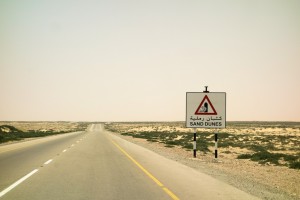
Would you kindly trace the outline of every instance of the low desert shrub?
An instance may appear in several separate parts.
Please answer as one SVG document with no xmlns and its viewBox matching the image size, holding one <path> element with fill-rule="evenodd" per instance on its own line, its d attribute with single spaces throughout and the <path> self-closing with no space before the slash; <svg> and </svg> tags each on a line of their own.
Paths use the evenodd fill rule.
<svg viewBox="0 0 300 200">
<path fill-rule="evenodd" d="M 252 155 L 250 154 L 241 154 L 237 156 L 237 159 L 251 159 Z"/>
<path fill-rule="evenodd" d="M 290 168 L 295 169 L 300 169 L 300 162 L 298 161 L 294 161 L 296 162 L 291 162 L 289 166 Z"/>
<path fill-rule="evenodd" d="M 279 153 L 273 153 L 266 151 L 261 151 L 251 154 L 241 154 L 237 156 L 237 159 L 249 159 L 253 161 L 255 161 L 261 164 L 272 163 L 270 164 L 279 165 L 284 165 L 279 163 L 279 159 L 280 161 L 281 159 L 287 162 L 287 166 L 291 167 L 289 168 L 299 169 L 300 167 L 300 162 L 296 160 L 299 160 L 299 157 L 296 155 L 290 155 Z"/>
</svg>

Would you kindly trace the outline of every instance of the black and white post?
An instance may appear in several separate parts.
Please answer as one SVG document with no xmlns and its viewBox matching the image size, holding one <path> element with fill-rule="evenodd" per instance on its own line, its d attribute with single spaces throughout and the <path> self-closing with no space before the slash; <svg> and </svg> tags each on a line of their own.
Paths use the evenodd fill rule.
<svg viewBox="0 0 300 200">
<path fill-rule="evenodd" d="M 196 134 L 197 130 L 198 129 L 194 128 L 194 134 L 193 147 L 193 153 L 195 159 L 196 157 Z"/>
<path fill-rule="evenodd" d="M 215 133 L 215 159 L 219 158 L 218 157 L 218 133 Z"/>
</svg>

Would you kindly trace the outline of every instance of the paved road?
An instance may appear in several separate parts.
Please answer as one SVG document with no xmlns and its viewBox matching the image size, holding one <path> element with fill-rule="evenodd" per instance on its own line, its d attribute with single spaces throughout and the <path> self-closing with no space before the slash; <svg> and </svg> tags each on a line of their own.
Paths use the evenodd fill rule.
<svg viewBox="0 0 300 200">
<path fill-rule="evenodd" d="M 226 199 L 257 199 L 244 192 L 183 165 L 165 158 L 151 151 L 126 141 L 105 131 L 102 124 L 91 125 L 87 132 L 81 132 L 51 137 L 10 145 L 0 146 L 0 199 L 22 200 L 49 199 L 75 200 L 112 199 L 144 200 L 151 199 Z"/>
</svg>

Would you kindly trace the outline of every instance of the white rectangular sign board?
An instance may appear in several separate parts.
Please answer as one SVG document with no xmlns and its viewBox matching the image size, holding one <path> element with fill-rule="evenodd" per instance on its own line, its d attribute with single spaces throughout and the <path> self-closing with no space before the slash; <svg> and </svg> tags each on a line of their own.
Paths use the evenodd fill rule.
<svg viewBox="0 0 300 200">
<path fill-rule="evenodd" d="M 197 92 L 186 92 L 186 127 L 191 128 L 226 128 L 226 92 L 211 92 L 207 93 Z"/>
</svg>

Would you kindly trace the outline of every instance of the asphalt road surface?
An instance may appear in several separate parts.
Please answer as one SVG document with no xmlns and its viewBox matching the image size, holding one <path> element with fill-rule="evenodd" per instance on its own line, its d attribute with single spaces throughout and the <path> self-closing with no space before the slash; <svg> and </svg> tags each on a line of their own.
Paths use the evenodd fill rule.
<svg viewBox="0 0 300 200">
<path fill-rule="evenodd" d="M 85 132 L 71 133 L 7 145 L 0 146 L 0 200 L 39 200 L 43 199 L 64 200 L 117 200 L 121 199 L 132 200 L 183 199 L 191 200 L 196 199 L 211 200 L 218 199 L 255 199 L 257 198 L 229 185 L 174 161 L 165 158 L 151 151 L 122 139 L 105 131 L 102 124 L 94 124 Z"/>
</svg>

